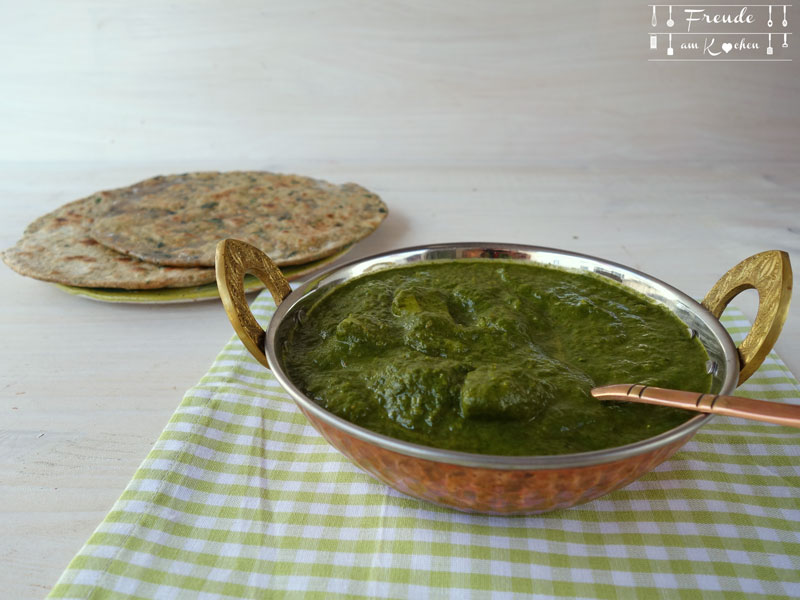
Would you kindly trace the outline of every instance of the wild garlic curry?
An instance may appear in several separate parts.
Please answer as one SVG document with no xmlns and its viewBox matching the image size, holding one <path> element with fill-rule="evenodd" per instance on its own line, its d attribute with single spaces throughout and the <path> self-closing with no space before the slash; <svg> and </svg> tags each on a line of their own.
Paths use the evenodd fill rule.
<svg viewBox="0 0 800 600">
<path fill-rule="evenodd" d="M 330 412 L 367 429 L 414 443 L 474 453 L 506 455 L 546 455 L 589 451 L 635 442 L 670 429 L 693 416 L 682 410 L 627 403 L 600 402 L 589 395 L 593 386 L 630 382 L 703 392 L 709 389 L 705 350 L 676 317 L 648 299 L 598 276 L 512 261 L 469 259 L 428 262 L 370 273 L 335 288 L 319 300 L 289 334 L 285 348 L 285 364 L 290 377 L 304 393 Z"/>
</svg>

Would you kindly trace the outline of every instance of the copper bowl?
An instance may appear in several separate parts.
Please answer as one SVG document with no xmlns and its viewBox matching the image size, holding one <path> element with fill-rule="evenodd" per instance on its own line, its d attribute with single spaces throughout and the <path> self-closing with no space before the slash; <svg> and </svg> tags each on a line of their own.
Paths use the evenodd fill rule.
<svg viewBox="0 0 800 600">
<path fill-rule="evenodd" d="M 313 426 L 333 446 L 363 470 L 404 494 L 463 511 L 493 514 L 534 514 L 584 503 L 627 485 L 671 456 L 713 417 L 701 413 L 671 430 L 636 443 L 592 452 L 541 456 L 502 456 L 467 453 L 419 445 L 378 434 L 335 416 L 307 397 L 286 374 L 283 363 L 284 335 L 320 296 L 343 282 L 373 270 L 431 260 L 469 258 L 503 259 L 551 265 L 571 270 L 595 273 L 632 289 L 667 307 L 698 337 L 708 353 L 713 393 L 729 394 L 756 369 L 774 344 L 786 315 L 791 284 L 791 271 L 786 253 L 773 250 L 750 257 L 732 269 L 715 285 L 701 304 L 675 288 L 639 271 L 591 256 L 547 248 L 507 244 L 459 243 L 407 248 L 367 257 L 334 268 L 292 291 L 277 268 L 261 251 L 238 240 L 223 240 L 217 248 L 217 280 L 224 306 L 238 335 L 255 358 L 268 367 Z M 748 288 L 759 289 L 759 313 L 747 339 L 737 348 L 718 318 L 733 296 Z M 246 272 L 257 275 L 271 291 L 278 306 L 265 333 L 249 310 L 241 283 Z"/>
</svg>

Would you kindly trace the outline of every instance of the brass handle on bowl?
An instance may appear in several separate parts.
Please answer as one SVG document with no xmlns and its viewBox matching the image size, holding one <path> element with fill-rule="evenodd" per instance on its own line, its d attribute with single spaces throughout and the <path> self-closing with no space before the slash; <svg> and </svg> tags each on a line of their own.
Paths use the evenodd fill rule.
<svg viewBox="0 0 800 600">
<path fill-rule="evenodd" d="M 720 318 L 725 308 L 735 296 L 747 289 L 756 289 L 759 297 L 759 304 L 756 318 L 746 338 L 738 347 L 740 367 L 739 386 L 748 379 L 760 366 L 776 342 L 788 313 L 792 287 L 792 270 L 788 254 L 782 251 L 772 250 L 754 255 L 742 261 L 731 269 L 717 282 L 701 302 L 715 317 Z"/>
<path fill-rule="evenodd" d="M 251 354 L 262 364 L 268 368 L 268 363 L 264 350 L 265 332 L 251 312 L 245 296 L 244 277 L 246 273 L 251 273 L 263 282 L 272 295 L 277 306 L 292 292 L 289 284 L 279 269 L 267 255 L 257 248 L 240 240 L 226 239 L 217 244 L 215 262 L 217 284 L 224 308 L 235 331 Z"/>
</svg>

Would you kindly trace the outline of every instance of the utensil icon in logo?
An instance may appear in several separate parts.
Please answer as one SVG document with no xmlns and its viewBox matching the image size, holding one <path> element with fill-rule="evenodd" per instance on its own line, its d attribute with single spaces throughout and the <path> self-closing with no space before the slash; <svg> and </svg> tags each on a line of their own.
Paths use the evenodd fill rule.
<svg viewBox="0 0 800 600">
<path fill-rule="evenodd" d="M 783 35 L 784 40 L 783 41 L 782 48 L 788 48 L 787 34 L 785 32 Z"/>
<path fill-rule="evenodd" d="M 669 46 L 667 50 L 667 55 L 672 57 L 674 53 L 672 45 L 672 35 L 670 32 L 669 37 Z"/>
<path fill-rule="evenodd" d="M 786 10 L 787 6 L 785 5 L 783 5 L 783 16 L 782 25 L 783 27 L 787 27 L 788 26 L 788 22 L 786 16 Z"/>
<path fill-rule="evenodd" d="M 672 18 L 672 5 L 670 5 L 669 8 L 669 17 L 666 23 L 666 25 L 670 28 L 674 26 L 674 21 Z"/>
<path fill-rule="evenodd" d="M 652 27 L 656 27 L 657 26 L 656 9 L 656 5 L 653 5 L 653 11 L 651 23 Z"/>
<path fill-rule="evenodd" d="M 766 54 L 769 55 L 773 55 L 773 48 L 771 45 L 771 33 L 769 33 L 768 36 L 768 46 L 766 50 Z"/>
<path fill-rule="evenodd" d="M 772 5 L 769 5 L 769 17 L 767 23 L 768 27 L 770 27 L 770 29 L 773 25 L 772 16 Z"/>
</svg>

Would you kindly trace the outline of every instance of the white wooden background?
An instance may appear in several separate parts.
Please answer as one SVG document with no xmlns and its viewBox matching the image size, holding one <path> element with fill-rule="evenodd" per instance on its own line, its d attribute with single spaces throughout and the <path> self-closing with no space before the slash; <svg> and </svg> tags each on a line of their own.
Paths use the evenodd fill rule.
<svg viewBox="0 0 800 600">
<path fill-rule="evenodd" d="M 352 256 L 418 243 L 466 240 L 506 241 L 547 245 L 595 254 L 639 268 L 700 297 L 734 263 L 762 249 L 784 248 L 800 266 L 800 52 L 790 48 L 793 63 L 647 63 L 650 10 L 643 2 L 313 1 L 28 1 L 0 0 L 0 247 L 11 246 L 34 217 L 96 190 L 126 185 L 155 174 L 204 169 L 268 169 L 361 183 L 382 195 L 392 212 L 380 230 L 357 247 Z M 2 346 L 0 402 L 0 595 L 10 598 L 42 598 L 123 489 L 188 388 L 197 381 L 232 332 L 219 305 L 115 306 L 78 299 L 0 266 Z M 800 373 L 800 310 L 796 301 L 777 349 L 796 375 Z M 753 315 L 753 297 L 736 301 Z"/>
</svg>

